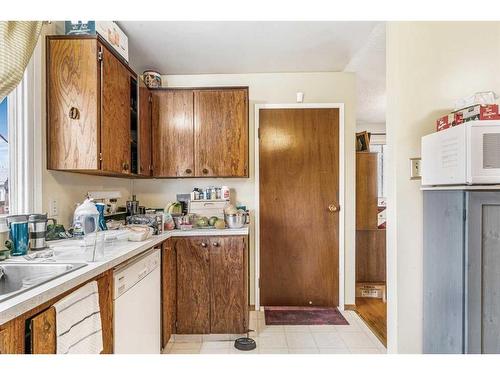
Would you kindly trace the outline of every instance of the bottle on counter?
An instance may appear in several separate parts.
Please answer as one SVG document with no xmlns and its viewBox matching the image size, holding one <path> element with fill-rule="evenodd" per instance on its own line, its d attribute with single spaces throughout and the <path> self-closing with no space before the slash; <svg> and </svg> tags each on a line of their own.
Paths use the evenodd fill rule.
<svg viewBox="0 0 500 375">
<path fill-rule="evenodd" d="M 228 186 L 222 186 L 221 189 L 221 199 L 228 200 L 230 199 L 230 190 Z"/>
</svg>

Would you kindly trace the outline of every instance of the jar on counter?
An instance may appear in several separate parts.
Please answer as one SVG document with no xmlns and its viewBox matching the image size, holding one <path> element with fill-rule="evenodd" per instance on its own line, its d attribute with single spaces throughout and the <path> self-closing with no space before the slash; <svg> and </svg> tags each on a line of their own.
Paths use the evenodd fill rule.
<svg viewBox="0 0 500 375">
<path fill-rule="evenodd" d="M 230 199 L 230 190 L 228 186 L 222 186 L 221 189 L 221 199 L 228 200 Z"/>
</svg>

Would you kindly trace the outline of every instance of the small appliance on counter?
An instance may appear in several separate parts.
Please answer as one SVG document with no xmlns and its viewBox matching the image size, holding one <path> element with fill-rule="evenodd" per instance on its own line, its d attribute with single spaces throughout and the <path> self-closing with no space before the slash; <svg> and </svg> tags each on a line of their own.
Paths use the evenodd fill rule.
<svg viewBox="0 0 500 375">
<path fill-rule="evenodd" d="M 126 202 L 126 206 L 127 216 L 132 216 L 138 214 L 139 214 L 139 201 L 136 200 L 136 195 L 132 195 L 132 199 Z"/>
<path fill-rule="evenodd" d="M 73 235 L 77 237 L 89 234 L 95 232 L 99 230 L 99 218 L 100 216 L 95 204 L 88 197 L 84 202 L 75 209 L 73 223 Z"/>
<path fill-rule="evenodd" d="M 422 137 L 421 145 L 422 155 L 422 185 L 428 186 L 439 185 L 466 185 L 489 184 L 500 184 L 500 120 L 479 120 L 463 123 Z"/>
</svg>

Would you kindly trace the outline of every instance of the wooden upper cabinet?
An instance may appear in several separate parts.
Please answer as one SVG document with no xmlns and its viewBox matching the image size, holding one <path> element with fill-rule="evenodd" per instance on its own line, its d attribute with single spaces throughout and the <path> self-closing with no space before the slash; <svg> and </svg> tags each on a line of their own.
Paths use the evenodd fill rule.
<svg viewBox="0 0 500 375">
<path fill-rule="evenodd" d="M 153 92 L 153 175 L 156 177 L 190 177 L 194 176 L 194 162 L 193 103 L 193 94 L 192 90 L 158 90 Z"/>
<path fill-rule="evenodd" d="M 194 91 L 194 123 L 195 175 L 202 177 L 248 177 L 248 89 L 239 89 L 225 88 L 223 89 L 207 89 Z"/>
<path fill-rule="evenodd" d="M 102 110 L 101 135 L 102 169 L 107 172 L 118 173 L 130 173 L 131 163 L 131 149 L 130 118 L 131 114 L 130 91 L 130 85 L 131 77 L 129 71 L 107 48 L 101 47 L 103 52 L 102 59 L 102 102 L 101 106 Z"/>
<path fill-rule="evenodd" d="M 131 129 L 137 126 L 137 99 L 137 93 L 137 76 L 122 59 L 114 53 L 102 38 L 94 36 L 47 36 L 47 169 L 74 171 L 108 175 L 126 175 L 137 172 L 133 169 L 137 160 L 137 142 L 134 146 Z"/>
<path fill-rule="evenodd" d="M 100 85 L 98 73 L 98 58 L 97 44 L 95 39 L 47 39 L 47 165 L 49 169 L 62 170 L 99 170 L 99 97 Z"/>
<path fill-rule="evenodd" d="M 151 108 L 152 96 L 149 89 L 145 85 L 142 80 L 139 80 L 139 155 L 139 174 L 143 176 L 151 176 L 152 160 L 152 115 Z"/>
</svg>

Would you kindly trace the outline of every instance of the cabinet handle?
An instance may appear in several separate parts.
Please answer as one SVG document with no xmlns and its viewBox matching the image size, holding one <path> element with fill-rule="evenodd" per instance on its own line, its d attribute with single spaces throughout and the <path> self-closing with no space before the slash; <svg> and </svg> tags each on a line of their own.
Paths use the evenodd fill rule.
<svg viewBox="0 0 500 375">
<path fill-rule="evenodd" d="M 80 111 L 75 107 L 71 107 L 69 111 L 68 115 L 70 119 L 79 119 L 80 117 Z"/>
<path fill-rule="evenodd" d="M 203 242 L 202 241 L 201 246 L 204 248 L 208 247 L 207 246 L 207 244 Z"/>
<path fill-rule="evenodd" d="M 185 170 L 186 175 L 187 174 L 191 174 L 192 172 L 192 170 L 188 168 L 188 169 Z"/>
<path fill-rule="evenodd" d="M 203 174 L 208 174 L 208 169 L 205 168 L 202 170 Z"/>
<path fill-rule="evenodd" d="M 220 246 L 218 242 L 214 242 L 212 245 L 215 247 L 219 247 Z"/>
</svg>

